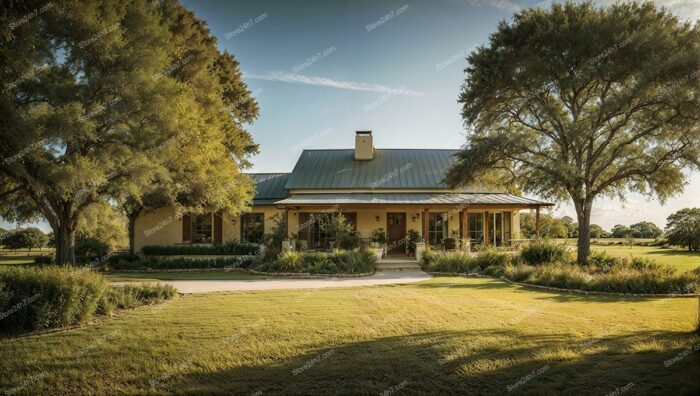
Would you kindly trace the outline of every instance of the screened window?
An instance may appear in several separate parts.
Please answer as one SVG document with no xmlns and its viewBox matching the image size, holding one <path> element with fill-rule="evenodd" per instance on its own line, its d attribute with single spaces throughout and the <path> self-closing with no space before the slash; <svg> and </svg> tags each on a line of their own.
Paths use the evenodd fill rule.
<svg viewBox="0 0 700 396">
<path fill-rule="evenodd" d="M 474 243 L 483 243 L 483 235 L 484 237 L 483 228 L 483 213 L 468 213 L 468 236 L 470 240 Z"/>
<path fill-rule="evenodd" d="M 441 244 L 444 239 L 448 237 L 448 228 L 447 213 L 429 213 L 429 243 L 435 245 Z"/>
<path fill-rule="evenodd" d="M 212 243 L 212 213 L 203 213 L 192 216 L 192 229 L 194 232 L 193 239 L 193 243 Z"/>
<path fill-rule="evenodd" d="M 249 243 L 264 243 L 264 213 L 245 213 L 242 215 L 241 234 L 241 241 Z"/>
</svg>

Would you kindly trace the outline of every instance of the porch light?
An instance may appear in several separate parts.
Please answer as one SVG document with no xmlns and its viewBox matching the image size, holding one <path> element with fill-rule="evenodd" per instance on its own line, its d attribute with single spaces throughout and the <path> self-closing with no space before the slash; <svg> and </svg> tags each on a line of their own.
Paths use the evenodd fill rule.
<svg viewBox="0 0 700 396">
<path fill-rule="evenodd" d="M 380 216 L 376 216 L 375 218 L 378 223 L 380 220 Z"/>
</svg>

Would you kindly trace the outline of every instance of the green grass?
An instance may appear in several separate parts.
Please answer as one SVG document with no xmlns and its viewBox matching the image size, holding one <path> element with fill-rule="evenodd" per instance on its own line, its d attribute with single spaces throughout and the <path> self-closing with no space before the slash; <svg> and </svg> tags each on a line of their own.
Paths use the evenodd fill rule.
<svg viewBox="0 0 700 396">
<path fill-rule="evenodd" d="M 232 271 L 228 272 L 218 271 L 200 271 L 198 272 L 162 272 L 140 273 L 122 273 L 118 272 L 105 274 L 109 281 L 143 281 L 166 280 L 252 280 L 267 279 L 271 277 L 264 276 L 242 272 L 238 272 Z"/>
<path fill-rule="evenodd" d="M 20 250 L 12 251 L 4 249 L 0 250 L 0 265 L 19 265 L 34 264 L 34 257 L 38 255 L 46 255 L 55 253 L 53 248 L 42 248 L 40 249 L 34 249 L 30 252 L 27 250 Z"/>
<path fill-rule="evenodd" d="M 606 394 L 631 382 L 633 394 L 696 394 L 700 389 L 700 351 L 695 351 L 666 368 L 663 363 L 700 343 L 700 337 L 691 333 L 696 326 L 698 299 L 657 299 L 594 297 L 537 292 L 488 279 L 440 278 L 417 284 L 352 288 L 222 293 L 191 295 L 155 306 L 136 309 L 87 327 L 54 333 L 0 341 L 0 390 L 8 390 L 27 381 L 23 393 L 88 394 L 212 394 L 376 394 L 400 387 L 404 394 L 500 394 L 534 371 L 543 372 L 518 387 L 516 391 L 531 394 Z"/>
<path fill-rule="evenodd" d="M 687 250 L 675 249 L 663 249 L 659 247 L 647 246 L 622 246 L 618 245 L 612 246 L 607 246 L 593 245 L 591 250 L 605 251 L 610 255 L 616 257 L 646 257 L 654 260 L 661 264 L 673 266 L 680 272 L 684 272 L 690 270 L 700 267 L 700 254 L 688 252 Z"/>
</svg>

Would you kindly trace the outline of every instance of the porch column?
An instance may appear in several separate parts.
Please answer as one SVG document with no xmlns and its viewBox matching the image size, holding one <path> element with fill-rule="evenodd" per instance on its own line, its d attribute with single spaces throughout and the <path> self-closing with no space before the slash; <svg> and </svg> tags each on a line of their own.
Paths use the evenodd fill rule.
<svg viewBox="0 0 700 396">
<path fill-rule="evenodd" d="M 429 241 L 429 212 L 428 208 L 425 208 L 423 213 L 422 220 L 423 221 L 422 234 L 423 239 L 426 243 L 426 245 Z"/>
<path fill-rule="evenodd" d="M 285 238 L 289 238 L 289 208 L 285 207 Z"/>
<path fill-rule="evenodd" d="M 460 237 L 464 244 L 464 241 L 468 240 L 467 229 L 468 231 L 467 218 L 468 220 L 467 214 L 467 210 L 463 209 L 460 215 L 461 217 L 461 222 Z"/>
<path fill-rule="evenodd" d="M 487 211 L 485 212 L 484 213 L 484 219 L 483 223 L 484 231 L 483 229 L 484 237 L 484 244 L 486 245 L 490 245 L 491 243 L 489 232 L 489 227 L 490 219 L 489 212 Z"/>
<path fill-rule="evenodd" d="M 535 218 L 536 224 L 536 239 L 540 239 L 540 207 L 537 207 L 536 210 L 536 220 Z"/>
</svg>

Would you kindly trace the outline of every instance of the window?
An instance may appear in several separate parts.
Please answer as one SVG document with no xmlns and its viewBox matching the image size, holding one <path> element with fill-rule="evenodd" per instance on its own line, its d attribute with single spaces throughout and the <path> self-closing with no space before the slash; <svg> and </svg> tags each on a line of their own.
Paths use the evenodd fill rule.
<svg viewBox="0 0 700 396">
<path fill-rule="evenodd" d="M 264 239 L 264 213 L 245 213 L 242 215 L 241 232 L 241 241 L 249 243 L 263 243 Z"/>
<path fill-rule="evenodd" d="M 468 213 L 468 236 L 472 243 L 483 243 L 483 213 Z"/>
<path fill-rule="evenodd" d="M 308 247 L 314 249 L 324 249 L 328 247 L 329 238 L 323 230 L 323 226 L 332 216 L 336 216 L 338 213 L 325 212 L 321 213 L 302 213 L 300 216 L 300 229 L 299 238 L 308 241 Z M 357 217 L 355 212 L 343 212 L 342 215 L 348 224 L 352 225 L 353 229 L 356 229 L 356 221 Z"/>
<path fill-rule="evenodd" d="M 433 245 L 441 244 L 444 239 L 448 237 L 448 230 L 447 213 L 429 213 L 429 243 Z"/>
<path fill-rule="evenodd" d="M 212 243 L 212 213 L 203 213 L 192 216 L 192 229 L 194 232 L 192 243 Z"/>
</svg>

